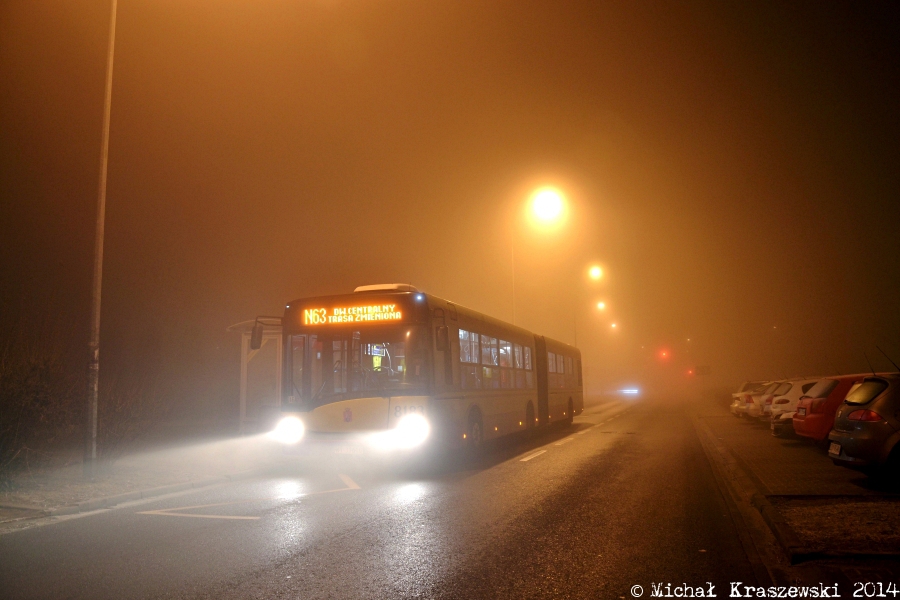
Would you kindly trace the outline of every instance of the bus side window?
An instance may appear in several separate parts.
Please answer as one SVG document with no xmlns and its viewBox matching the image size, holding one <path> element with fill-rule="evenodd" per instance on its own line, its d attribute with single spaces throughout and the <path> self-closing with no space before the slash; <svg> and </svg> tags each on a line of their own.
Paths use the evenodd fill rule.
<svg viewBox="0 0 900 600">
<path fill-rule="evenodd" d="M 523 347 L 519 344 L 513 344 L 513 364 L 515 372 L 515 380 L 514 384 L 516 388 L 521 389 L 525 388 L 525 377 L 524 364 Z"/>
<path fill-rule="evenodd" d="M 514 375 L 512 349 L 511 343 L 500 339 L 499 344 L 500 388 L 514 388 Z"/>
<path fill-rule="evenodd" d="M 476 389 L 480 388 L 480 378 L 478 372 L 480 368 L 478 334 L 461 329 L 459 329 L 460 357 L 460 381 L 462 389 Z"/>
<path fill-rule="evenodd" d="M 530 389 L 534 387 L 533 361 L 532 360 L 532 348 L 529 346 L 524 346 L 524 353 L 525 377 L 526 387 Z"/>
<path fill-rule="evenodd" d="M 548 351 L 547 355 L 548 373 L 548 387 L 553 388 L 557 387 L 557 379 L 556 354 Z"/>
</svg>

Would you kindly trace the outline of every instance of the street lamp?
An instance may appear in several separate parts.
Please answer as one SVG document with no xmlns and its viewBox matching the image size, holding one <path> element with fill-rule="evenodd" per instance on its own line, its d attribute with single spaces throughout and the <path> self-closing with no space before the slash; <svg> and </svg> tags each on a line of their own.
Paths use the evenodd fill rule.
<svg viewBox="0 0 900 600">
<path fill-rule="evenodd" d="M 597 309 L 601 311 L 604 311 L 606 308 L 606 303 L 602 301 L 597 303 Z"/>
<path fill-rule="evenodd" d="M 590 278 L 595 281 L 601 279 L 603 275 L 603 269 L 599 266 L 595 265 L 591 266 L 588 273 Z"/>
<path fill-rule="evenodd" d="M 565 203 L 561 192 L 554 188 L 547 187 L 536 190 L 533 194 L 531 200 L 531 209 L 535 217 L 541 222 L 547 224 L 553 224 L 558 222 L 562 218 L 565 206 Z"/>
<path fill-rule="evenodd" d="M 548 229 L 556 227 L 562 224 L 567 212 L 565 198 L 561 191 L 553 187 L 542 187 L 535 190 L 530 196 L 527 209 L 527 216 L 532 225 L 540 229 Z M 511 253 L 513 324 L 516 325 L 516 319 L 515 236 L 516 218 L 511 229 Z"/>
<path fill-rule="evenodd" d="M 102 282 L 103 252 L 107 183 L 109 136 L 116 18 L 117 14 L 117 0 L 111 0 L 109 33 L 104 101 L 98 198 L 96 220 L 94 262 L 93 267 L 87 396 L 87 413 L 83 462 L 84 474 L 89 480 L 94 477 L 97 448 L 99 379 L 100 315 Z"/>
</svg>

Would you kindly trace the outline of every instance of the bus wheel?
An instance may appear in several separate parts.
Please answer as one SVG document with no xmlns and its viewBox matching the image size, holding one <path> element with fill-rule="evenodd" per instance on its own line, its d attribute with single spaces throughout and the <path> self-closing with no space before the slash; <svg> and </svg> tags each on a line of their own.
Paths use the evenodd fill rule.
<svg viewBox="0 0 900 600">
<path fill-rule="evenodd" d="M 474 409 L 469 415 L 467 431 L 467 446 L 470 452 L 474 454 L 480 451 L 483 445 L 484 439 L 483 425 L 480 411 Z"/>
<path fill-rule="evenodd" d="M 567 417 L 564 422 L 565 426 L 569 426 L 573 423 L 574 413 L 574 407 L 572 398 L 569 398 L 568 403 L 567 413 Z"/>
<path fill-rule="evenodd" d="M 529 402 L 526 407 L 525 416 L 525 427 L 526 431 L 529 434 L 533 433 L 536 423 L 535 413 L 533 404 Z"/>
</svg>

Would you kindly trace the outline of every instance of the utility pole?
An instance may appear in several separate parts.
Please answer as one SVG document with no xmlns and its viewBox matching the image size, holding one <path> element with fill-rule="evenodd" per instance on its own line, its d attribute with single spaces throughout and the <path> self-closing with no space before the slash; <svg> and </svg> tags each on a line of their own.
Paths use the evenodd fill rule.
<svg viewBox="0 0 900 600">
<path fill-rule="evenodd" d="M 514 223 L 511 232 L 511 256 L 512 278 L 512 316 L 513 325 L 516 325 L 516 294 L 515 271 L 515 225 Z"/>
<path fill-rule="evenodd" d="M 86 422 L 84 455 L 83 464 L 85 478 L 94 479 L 97 456 L 100 329 L 100 317 L 106 196 L 107 188 L 108 157 L 115 33 L 117 10 L 117 0 L 111 0 L 111 5 L 102 132 L 98 201 L 97 207 L 93 272 L 89 351 Z"/>
</svg>

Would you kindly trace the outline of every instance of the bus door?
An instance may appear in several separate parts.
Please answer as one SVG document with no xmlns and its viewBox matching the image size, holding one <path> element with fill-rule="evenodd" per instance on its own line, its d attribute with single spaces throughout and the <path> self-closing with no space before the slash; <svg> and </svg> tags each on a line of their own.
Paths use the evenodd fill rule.
<svg viewBox="0 0 900 600">
<path fill-rule="evenodd" d="M 537 387 L 538 399 L 537 416 L 539 425 L 546 425 L 549 420 L 548 370 L 546 343 L 543 336 L 535 336 L 535 363 L 537 379 Z"/>
</svg>

